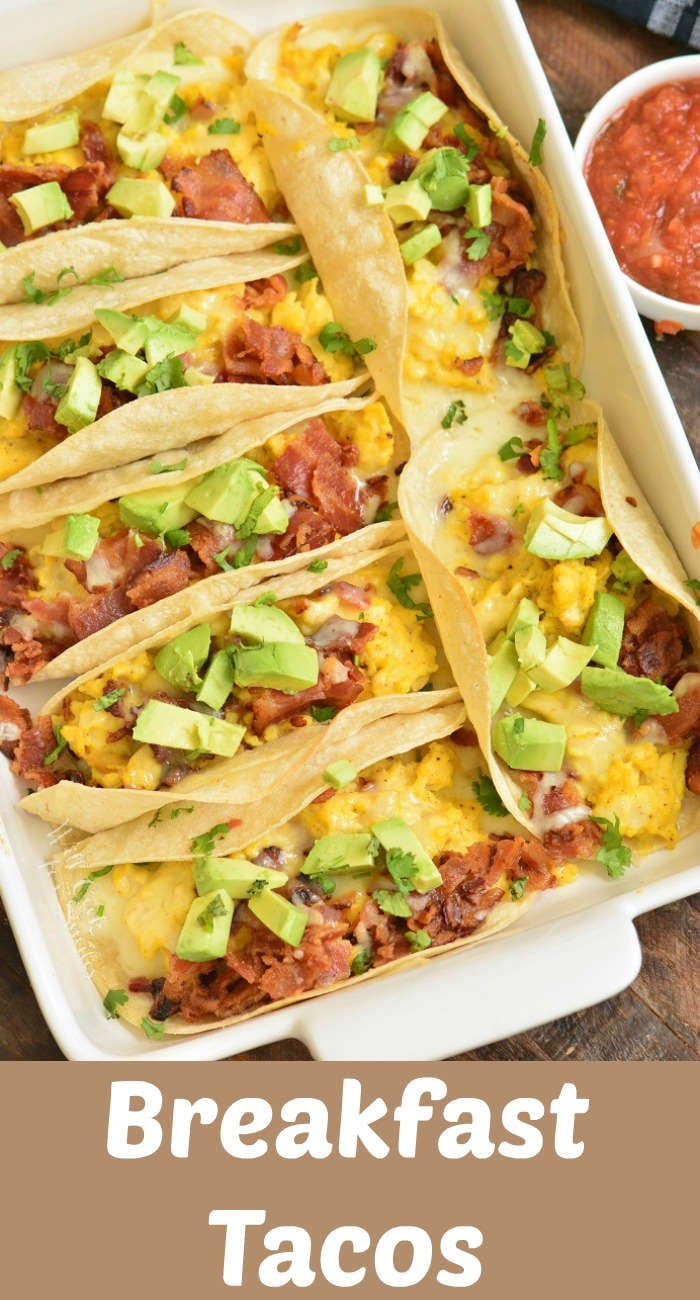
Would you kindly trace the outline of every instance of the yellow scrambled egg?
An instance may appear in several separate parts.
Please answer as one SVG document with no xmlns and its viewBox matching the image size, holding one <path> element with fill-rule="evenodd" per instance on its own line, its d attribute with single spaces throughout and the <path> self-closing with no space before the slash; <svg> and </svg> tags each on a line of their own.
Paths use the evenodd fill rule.
<svg viewBox="0 0 700 1300">
<path fill-rule="evenodd" d="M 150 959 L 173 952 L 190 906 L 196 894 L 191 861 L 173 861 L 151 866 L 124 864 L 114 867 L 110 878 L 113 889 L 124 902 L 122 915 L 125 926 L 135 940 L 144 958 Z"/>
</svg>

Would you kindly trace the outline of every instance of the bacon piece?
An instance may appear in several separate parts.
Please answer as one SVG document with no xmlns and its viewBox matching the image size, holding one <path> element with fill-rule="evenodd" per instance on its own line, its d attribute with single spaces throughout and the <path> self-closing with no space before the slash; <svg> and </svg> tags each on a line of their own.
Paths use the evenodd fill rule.
<svg viewBox="0 0 700 1300">
<path fill-rule="evenodd" d="M 339 709 L 349 706 L 361 694 L 364 684 L 364 674 L 352 662 L 347 663 L 330 655 L 321 665 L 318 684 L 295 694 L 288 694 L 277 690 L 264 688 L 252 690 L 253 731 L 260 735 L 269 725 L 305 711 L 313 704 L 333 705 Z"/>
<path fill-rule="evenodd" d="M 188 159 L 173 172 L 171 163 L 166 170 L 161 163 L 161 170 L 170 180 L 171 186 L 178 196 L 177 215 L 199 219 L 247 224 L 270 221 L 270 216 L 254 188 L 245 178 L 227 150 L 218 148 L 197 161 L 193 158 Z"/>
<path fill-rule="evenodd" d="M 389 172 L 391 180 L 396 184 L 403 182 L 410 178 L 417 164 L 418 159 L 409 153 L 401 152 L 395 156 L 389 167 Z"/>
<path fill-rule="evenodd" d="M 4 677 L 7 685 L 24 685 L 63 648 L 60 644 L 48 641 L 41 641 L 25 634 L 16 627 L 0 628 L 0 647 L 9 651 L 11 656 L 4 666 Z"/>
<path fill-rule="evenodd" d="M 200 94 L 188 110 L 189 116 L 197 121 L 211 121 L 215 114 L 216 110 L 215 106 Z"/>
<path fill-rule="evenodd" d="M 552 856 L 537 840 L 527 840 L 520 836 L 512 838 L 500 836 L 496 841 L 493 868 L 501 874 L 505 873 L 511 882 L 518 879 L 526 878 L 530 889 L 539 891 L 557 886 L 557 879 L 552 870 Z"/>
<path fill-rule="evenodd" d="M 151 564 L 140 572 L 126 593 L 131 604 L 137 608 L 143 608 L 174 594 L 188 586 L 194 574 L 186 550 L 179 549 L 169 554 L 161 555 Z"/>
<path fill-rule="evenodd" d="M 494 847 L 484 841 L 470 846 L 465 854 L 445 853 L 436 860 L 444 882 L 440 887 L 421 897 L 422 906 L 414 912 L 409 928 L 427 930 L 434 946 L 440 946 L 473 933 L 483 922 L 489 913 L 503 897 L 503 889 L 495 887 L 501 873 L 494 864 Z"/>
<path fill-rule="evenodd" d="M 248 282 L 246 286 L 242 301 L 244 309 L 269 306 L 285 298 L 287 291 L 287 284 L 283 275 L 277 274 L 269 277 Z"/>
<path fill-rule="evenodd" d="M 47 396 L 37 399 L 26 393 L 23 399 L 23 408 L 28 430 L 51 433 L 57 441 L 63 440 L 68 434 L 68 430 L 65 425 L 58 424 L 55 419 L 55 414 L 58 404 L 57 400 Z"/>
<path fill-rule="evenodd" d="M 490 270 L 500 279 L 508 275 L 517 268 L 522 267 L 534 250 L 535 246 L 533 218 L 524 204 L 509 193 L 515 182 L 504 177 L 494 177 L 491 182 L 492 194 L 492 223 L 488 228 L 491 238 L 486 259 Z"/>
<path fill-rule="evenodd" d="M 478 511 L 472 511 L 469 518 L 470 532 L 470 544 L 478 554 L 487 555 L 498 553 L 507 549 L 514 541 L 516 534 L 508 521 L 500 516 L 489 515 Z"/>
<path fill-rule="evenodd" d="M 555 495 L 553 499 L 555 504 L 574 514 L 587 517 L 604 516 L 604 509 L 599 492 L 591 484 L 581 482 L 562 488 Z"/>
<path fill-rule="evenodd" d="M 689 752 L 686 768 L 686 785 L 689 790 L 696 795 L 700 795 L 700 740 L 695 740 L 692 745 Z"/>
<path fill-rule="evenodd" d="M 189 1024 L 211 1018 L 220 1019 L 245 1012 L 264 1000 L 258 988 L 249 986 L 230 969 L 225 960 L 195 963 L 171 955 L 166 976 L 160 989 L 154 990 L 155 996 L 149 1013 L 152 1020 L 163 1022 L 178 1011 Z"/>
<path fill-rule="evenodd" d="M 189 546 L 195 553 L 209 576 L 222 570 L 213 557 L 224 551 L 236 541 L 236 529 L 232 525 L 198 519 L 187 526 L 190 537 Z"/>
<path fill-rule="evenodd" d="M 66 224 L 72 226 L 82 224 L 95 219 L 100 212 L 103 196 L 109 186 L 104 183 L 104 164 L 91 164 L 72 170 L 60 185 L 73 211 L 73 215 Z"/>
<path fill-rule="evenodd" d="M 654 680 L 666 678 L 683 658 L 685 649 L 685 630 L 682 617 L 670 615 L 655 599 L 650 597 L 644 601 L 626 618 L 619 663 L 623 670 L 635 676 L 644 676 Z"/>
<path fill-rule="evenodd" d="M 86 601 L 72 602 L 68 611 L 68 621 L 74 639 L 78 641 L 99 631 L 131 612 L 132 607 L 123 587 L 118 586 L 101 593 L 90 596 Z"/>
<path fill-rule="evenodd" d="M 19 547 L 19 553 L 7 568 L 0 567 L 0 610 L 11 610 L 20 607 L 23 600 L 34 583 L 34 573 L 26 552 Z M 0 560 L 13 550 L 18 549 L 9 544 L 0 542 Z"/>
<path fill-rule="evenodd" d="M 371 603 L 371 595 L 369 591 L 354 584 L 348 582 L 344 580 L 333 582 L 332 587 L 334 591 L 343 602 L 355 608 L 362 610 L 367 609 Z"/>
<path fill-rule="evenodd" d="M 517 418 L 527 425 L 533 427 L 542 426 L 546 423 L 547 417 L 547 412 L 540 402 L 529 400 L 520 402 L 513 411 Z"/>
<path fill-rule="evenodd" d="M 22 735 L 31 728 L 32 724 L 31 716 L 27 709 L 22 708 L 13 700 L 4 694 L 0 699 L 0 750 L 6 757 L 11 758 Z"/>
<path fill-rule="evenodd" d="M 287 446 L 272 468 L 271 475 L 285 491 L 299 496 L 317 506 L 340 534 L 345 535 L 358 529 L 363 523 L 358 482 L 348 471 L 343 461 L 343 450 L 328 432 L 322 420 L 317 418 L 309 422 L 302 433 Z"/>
<path fill-rule="evenodd" d="M 338 616 L 333 616 L 328 619 L 308 638 L 308 642 L 320 650 L 327 652 L 347 651 L 355 655 L 359 654 L 377 630 L 376 625 L 369 623 L 361 623 L 344 619 Z"/>
<path fill-rule="evenodd" d="M 299 334 L 280 326 L 264 326 L 245 315 L 240 323 L 224 343 L 224 367 L 227 380 L 231 382 L 269 383 L 285 385 L 315 386 L 329 382 L 326 372 Z"/>
<path fill-rule="evenodd" d="M 484 363 L 484 358 L 480 356 L 469 358 L 459 358 L 455 360 L 455 366 L 466 376 L 472 376 L 478 373 L 481 369 Z"/>
<path fill-rule="evenodd" d="M 154 538 L 139 535 L 140 547 L 136 542 L 136 536 L 128 529 L 123 529 L 109 537 L 101 539 L 88 561 L 66 560 L 65 566 L 90 593 L 127 583 L 137 574 L 163 555 L 162 544 Z"/>
<path fill-rule="evenodd" d="M 670 744 L 678 744 L 689 737 L 700 738 L 700 674 L 693 672 L 682 674 L 674 689 L 674 693 L 679 707 L 678 712 L 656 719 L 663 729 Z"/>
<path fill-rule="evenodd" d="M 310 505 L 302 504 L 295 509 L 290 519 L 288 528 L 284 534 L 274 536 L 272 542 L 272 559 L 278 559 L 294 554 L 314 550 L 335 540 L 338 534 L 333 525 L 320 512 Z"/>
<path fill-rule="evenodd" d="M 115 159 L 98 123 L 89 119 L 83 119 L 80 125 L 80 143 L 86 163 L 101 165 L 104 169 L 104 182 L 106 189 L 110 187 L 116 177 Z"/>
<path fill-rule="evenodd" d="M 39 716 L 34 726 L 28 728 L 21 733 L 14 752 L 12 768 L 16 775 L 26 780 L 29 785 L 35 788 L 45 788 L 55 784 L 58 778 L 45 763 L 46 757 L 54 750 L 56 743 L 51 718 L 46 716 Z"/>
<path fill-rule="evenodd" d="M 354 929 L 354 936 L 360 949 L 370 949 L 375 967 L 409 954 L 411 949 L 406 936 L 407 930 L 405 921 L 383 913 L 374 900 L 370 899 L 363 906 L 359 919 Z"/>
<path fill-rule="evenodd" d="M 21 243 L 26 238 L 20 217 L 9 200 L 11 196 L 33 186 L 50 181 L 62 182 L 70 170 L 64 166 L 46 165 L 38 165 L 31 167 L 16 166 L 12 164 L 0 164 L 0 240 L 8 247 Z"/>
</svg>

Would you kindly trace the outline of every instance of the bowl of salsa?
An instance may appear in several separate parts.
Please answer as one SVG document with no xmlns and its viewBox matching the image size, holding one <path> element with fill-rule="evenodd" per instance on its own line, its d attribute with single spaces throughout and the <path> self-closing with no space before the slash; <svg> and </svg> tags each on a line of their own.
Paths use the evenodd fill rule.
<svg viewBox="0 0 700 1300">
<path fill-rule="evenodd" d="M 640 314 L 657 321 L 657 329 L 671 334 L 682 328 L 700 329 L 700 53 L 670 59 L 641 68 L 611 88 L 591 110 L 576 140 L 575 151 L 609 239 Z"/>
</svg>

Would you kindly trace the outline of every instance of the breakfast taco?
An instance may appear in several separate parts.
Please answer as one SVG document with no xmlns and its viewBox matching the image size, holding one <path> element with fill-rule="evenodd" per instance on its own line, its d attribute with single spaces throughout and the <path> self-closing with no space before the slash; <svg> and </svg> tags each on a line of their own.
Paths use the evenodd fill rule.
<svg viewBox="0 0 700 1300">
<path fill-rule="evenodd" d="M 245 85 L 244 63 L 251 41 L 247 33 L 221 13 L 199 10 L 178 15 L 161 24 L 104 45 L 61 58 L 0 72 L 0 302 L 19 301 L 28 286 L 46 291 L 71 282 L 88 283 L 105 276 L 146 276 L 192 258 L 259 248 L 292 231 L 287 212 L 265 158 Z"/>
<path fill-rule="evenodd" d="M 128 830 L 99 834 L 69 850 L 55 866 L 55 879 L 72 934 L 109 1014 L 138 1026 L 150 1037 L 196 1032 L 241 1019 L 393 967 L 422 964 L 423 959 L 480 940 L 518 919 L 538 893 L 563 883 L 573 875 L 535 841 L 525 838 L 506 812 L 486 774 L 473 732 L 464 731 L 461 703 L 398 718 L 384 718 L 309 765 L 301 785 L 286 787 L 272 813 L 269 802 L 233 810 L 241 815 L 222 821 L 221 809 L 208 809 L 209 827 L 195 834 L 191 806 L 181 802 L 156 826 L 142 818 Z"/>
<path fill-rule="evenodd" d="M 332 302 L 343 303 L 347 328 L 378 342 L 367 367 L 413 439 L 421 439 L 442 424 L 466 419 L 466 406 L 490 393 L 501 378 L 516 392 L 520 377 L 554 358 L 577 368 L 581 337 L 570 303 L 562 262 L 559 223 L 552 195 L 539 167 L 544 125 L 539 124 L 528 156 L 497 115 L 449 39 L 439 17 L 424 9 L 399 7 L 330 15 L 282 28 L 258 43 L 246 66 L 268 156 L 292 212 L 305 235 Z"/>
<path fill-rule="evenodd" d="M 92 831 L 117 824 L 185 797 L 194 802 L 249 802 L 275 790 L 321 741 L 324 724 L 350 735 L 378 717 L 412 712 L 421 692 L 453 687 L 414 560 L 404 543 L 373 550 L 374 533 L 359 533 L 340 556 L 329 557 L 320 575 L 315 565 L 252 585 L 234 570 L 172 596 L 168 602 L 169 626 L 165 632 L 153 608 L 140 611 L 141 639 L 136 647 L 72 681 L 42 707 L 35 723 L 14 701 L 3 702 L 4 739 L 13 756 L 13 771 L 34 790 L 20 805 L 46 819 Z M 149 635 L 151 617 L 160 631 Z"/>
<path fill-rule="evenodd" d="M 199 439 L 220 434 L 245 419 L 269 411 L 309 409 L 313 404 L 349 393 L 366 377 L 361 354 L 369 339 L 354 344 L 336 321 L 313 267 L 297 252 L 292 256 L 268 251 L 188 262 L 156 275 L 99 290 L 81 291 L 69 305 L 0 308 L 0 336 L 18 339 L 0 351 L 0 491 L 30 488 L 107 469 Z"/>
<path fill-rule="evenodd" d="M 238 425 L 230 433 L 175 450 L 166 462 L 150 460 L 48 485 L 40 495 L 30 488 L 0 497 L 0 642 L 6 686 L 22 685 L 29 681 L 78 675 L 135 646 L 145 635 L 167 630 L 178 616 L 171 598 L 180 592 L 185 611 L 195 584 L 203 600 L 208 586 L 227 571 L 252 582 L 305 565 L 321 575 L 329 560 L 345 548 L 344 538 L 368 528 L 376 548 L 403 536 L 402 524 L 390 521 L 396 510 L 397 468 L 406 461 L 405 435 L 392 425 L 384 404 L 374 399 L 354 399 L 319 406 L 311 417 L 280 412 Z"/>
<path fill-rule="evenodd" d="M 554 853 L 567 857 L 596 858 L 620 876 L 636 852 L 671 846 L 698 821 L 700 785 L 700 668 L 696 585 L 686 574 L 622 458 L 596 405 L 581 399 L 581 387 L 568 377 L 569 395 L 562 401 L 563 373 L 544 370 L 551 383 L 534 425 L 535 401 L 529 404 L 526 426 L 518 413 L 505 410 L 473 425 L 469 441 L 450 431 L 425 443 L 406 469 L 400 499 L 445 643 L 445 649 L 498 790 L 508 809 Z"/>
</svg>

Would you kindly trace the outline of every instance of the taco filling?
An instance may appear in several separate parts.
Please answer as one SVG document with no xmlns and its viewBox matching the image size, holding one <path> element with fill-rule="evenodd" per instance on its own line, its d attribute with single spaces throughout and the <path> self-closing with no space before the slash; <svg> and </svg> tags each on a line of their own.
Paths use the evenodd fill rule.
<svg viewBox="0 0 700 1300">
<path fill-rule="evenodd" d="M 35 788 L 45 788 L 65 779 L 108 789 L 165 790 L 204 771 L 215 758 L 223 759 L 268 742 L 288 731 L 326 722 L 356 701 L 432 688 L 439 670 L 437 642 L 429 607 L 420 597 L 420 575 L 404 571 L 404 556 L 393 561 L 384 560 L 344 579 L 277 603 L 273 592 L 262 593 L 252 604 L 237 604 L 158 646 L 137 652 L 65 692 L 55 710 L 40 716 L 33 727 L 25 710 L 21 719 L 25 727 L 14 746 L 13 770 Z M 10 723 L 18 721 L 13 702 Z"/>
<path fill-rule="evenodd" d="M 190 843 L 195 860 L 120 865 L 95 874 L 87 895 L 79 884 L 70 901 L 76 925 L 89 925 L 91 941 L 99 952 L 102 937 L 118 955 L 118 974 L 127 986 L 119 991 L 119 1010 L 129 1002 L 132 1019 L 146 1015 L 145 1033 L 177 1016 L 192 1026 L 245 1013 L 256 1007 L 327 988 L 402 957 L 427 952 L 478 933 L 535 894 L 571 877 L 538 843 L 520 836 L 481 769 L 473 733 L 458 732 L 454 737 L 378 763 L 359 774 L 351 762 L 339 761 L 324 773 L 327 789 L 298 815 L 234 857 L 216 857 L 216 842 L 228 830 L 225 822 Z"/>
<path fill-rule="evenodd" d="M 6 656 L 5 679 L 8 685 L 25 683 L 63 650 L 126 616 L 166 598 L 205 577 L 314 550 L 393 514 L 396 500 L 395 446 L 392 427 L 383 404 L 374 402 L 359 411 L 333 411 L 272 437 L 264 446 L 174 487 L 168 487 L 168 469 L 182 469 L 182 460 L 165 465 L 156 457 L 151 463 L 154 488 L 125 495 L 92 511 L 61 516 L 41 531 L 35 529 L 31 542 L 0 541 L 0 643 Z"/>
<path fill-rule="evenodd" d="M 111 80 L 95 84 L 77 96 L 30 120 L 7 122 L 0 127 L 0 240 L 7 248 L 47 233 L 114 218 L 177 217 L 250 224 L 286 218 L 286 211 L 266 161 L 253 116 L 247 104 L 243 72 L 245 50 L 236 47 L 200 58 L 179 40 L 168 54 L 145 53 L 117 71 Z"/>
</svg>

